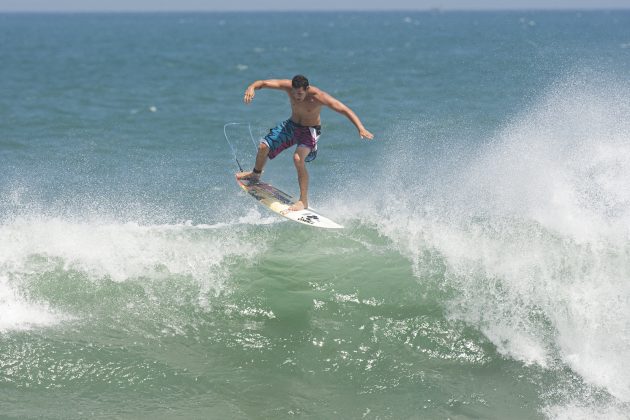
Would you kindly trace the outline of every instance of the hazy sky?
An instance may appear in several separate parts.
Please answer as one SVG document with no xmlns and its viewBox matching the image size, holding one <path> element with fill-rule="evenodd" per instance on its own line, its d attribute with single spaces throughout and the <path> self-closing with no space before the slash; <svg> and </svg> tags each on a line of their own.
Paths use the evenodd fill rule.
<svg viewBox="0 0 630 420">
<path fill-rule="evenodd" d="M 313 0 L 309 1 L 287 0 L 112 0 L 0 0 L 0 11 L 142 11 L 167 11 L 171 10 L 190 11 L 197 10 L 201 11 L 290 10 L 424 10 L 437 8 L 445 10 L 528 9 L 630 9 L 630 0 L 414 0 Z"/>
</svg>

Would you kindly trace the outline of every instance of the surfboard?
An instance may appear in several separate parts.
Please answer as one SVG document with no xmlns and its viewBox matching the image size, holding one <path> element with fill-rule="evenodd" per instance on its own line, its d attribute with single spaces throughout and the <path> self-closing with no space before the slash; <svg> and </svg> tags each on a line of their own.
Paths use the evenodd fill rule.
<svg viewBox="0 0 630 420">
<path fill-rule="evenodd" d="M 236 179 L 241 188 L 257 200 L 262 205 L 268 208 L 272 211 L 290 220 L 313 227 L 331 229 L 342 229 L 342 226 L 315 211 L 311 209 L 307 209 L 296 211 L 289 211 L 288 208 L 298 200 L 270 184 L 259 181 L 242 180 Z"/>
</svg>

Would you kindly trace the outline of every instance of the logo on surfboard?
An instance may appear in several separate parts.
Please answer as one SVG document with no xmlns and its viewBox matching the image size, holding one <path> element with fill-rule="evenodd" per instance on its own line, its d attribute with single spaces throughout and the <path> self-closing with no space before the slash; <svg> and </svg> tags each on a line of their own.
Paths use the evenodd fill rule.
<svg viewBox="0 0 630 420">
<path fill-rule="evenodd" d="M 305 223 L 312 224 L 313 224 L 320 219 L 319 218 L 317 215 L 313 214 L 310 214 L 299 217 L 297 220 Z"/>
</svg>

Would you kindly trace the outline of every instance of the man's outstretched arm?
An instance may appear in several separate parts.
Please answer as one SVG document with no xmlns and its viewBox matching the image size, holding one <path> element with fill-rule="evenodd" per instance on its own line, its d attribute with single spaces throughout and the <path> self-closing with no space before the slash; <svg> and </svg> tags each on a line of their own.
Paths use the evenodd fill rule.
<svg viewBox="0 0 630 420">
<path fill-rule="evenodd" d="M 279 89 L 286 90 L 291 88 L 291 80 L 285 79 L 269 79 L 267 80 L 258 80 L 249 85 L 245 92 L 244 99 L 244 103 L 250 103 L 253 99 L 255 95 L 255 90 L 264 88 L 275 89 Z"/>
<path fill-rule="evenodd" d="M 347 106 L 340 101 L 325 92 L 321 91 L 321 95 L 319 99 L 322 103 L 322 104 L 327 106 L 333 110 L 341 114 L 346 116 L 355 126 L 359 132 L 361 138 L 373 139 L 374 135 L 365 128 L 356 114 Z"/>
</svg>

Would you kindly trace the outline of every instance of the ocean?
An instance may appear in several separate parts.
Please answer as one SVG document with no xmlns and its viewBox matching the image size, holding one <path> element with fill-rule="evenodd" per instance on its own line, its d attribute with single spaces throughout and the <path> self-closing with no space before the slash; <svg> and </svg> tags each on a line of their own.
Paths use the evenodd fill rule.
<svg viewBox="0 0 630 420">
<path fill-rule="evenodd" d="M 62 419 L 103 418 L 138 419 L 629 419 L 630 411 L 630 11 L 554 12 L 435 12 L 0 14 L 0 417 Z M 282 92 L 261 89 L 249 106 L 241 102 L 247 85 L 258 79 L 289 78 L 299 73 L 352 108 L 376 138 L 364 141 L 343 115 L 324 108 L 318 158 L 310 166 L 310 205 L 346 227 L 338 231 L 313 229 L 275 216 L 242 192 L 234 180 L 235 158 L 224 136 L 224 124 L 240 122 L 227 128 L 248 169 L 254 152 L 247 123 L 255 140 L 290 115 L 288 99 Z M 291 151 L 268 163 L 263 179 L 292 194 L 298 192 Z"/>
</svg>

